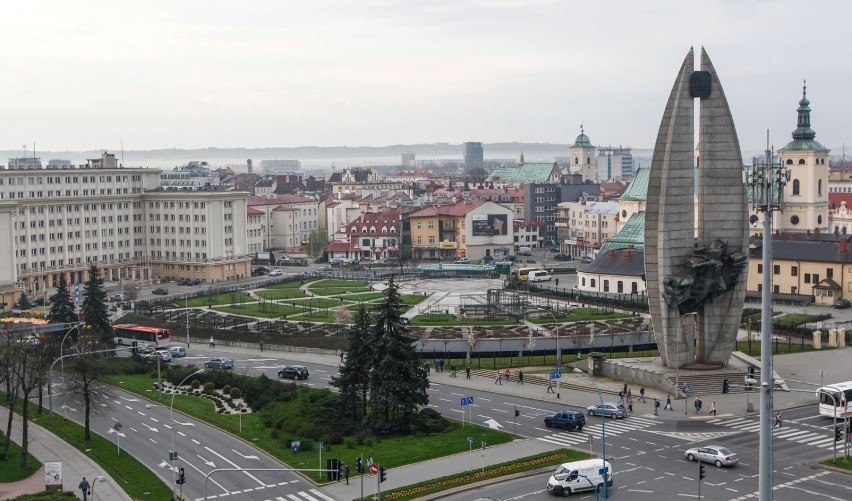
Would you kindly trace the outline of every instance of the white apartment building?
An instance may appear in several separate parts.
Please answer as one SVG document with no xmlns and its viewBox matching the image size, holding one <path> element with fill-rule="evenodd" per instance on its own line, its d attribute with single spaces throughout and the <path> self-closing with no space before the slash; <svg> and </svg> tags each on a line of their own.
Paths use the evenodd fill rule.
<svg viewBox="0 0 852 501">
<path fill-rule="evenodd" d="M 270 250 L 277 249 L 290 251 L 298 248 L 308 241 L 311 233 L 319 229 L 319 209 L 321 204 L 316 199 L 286 194 L 284 195 L 269 195 L 265 197 L 253 196 L 248 198 L 248 206 L 263 213 L 261 217 L 261 228 L 264 250 Z"/>
<path fill-rule="evenodd" d="M 558 204 L 557 211 L 557 218 L 567 227 L 564 231 L 565 239 L 561 242 L 565 253 L 575 258 L 586 257 L 594 257 L 601 244 L 616 234 L 618 229 L 618 222 L 619 206 L 618 202 L 608 202 L 581 201 L 577 202 L 563 202 Z"/>
<path fill-rule="evenodd" d="M 183 190 L 183 191 L 208 189 L 219 185 L 219 180 L 218 176 L 212 173 L 207 162 L 199 161 L 191 161 L 185 165 L 177 167 L 170 171 L 163 171 L 160 175 L 160 185 L 167 190 Z"/>
<path fill-rule="evenodd" d="M 113 154 L 104 153 L 101 158 L 89 160 L 86 165 L 65 165 L 43 168 L 38 161 L 18 170 L 13 164 L 0 171 L 0 230 L 11 236 L 0 243 L 0 254 L 5 265 L 0 270 L 0 290 L 17 294 L 22 288 L 33 294 L 56 285 L 62 274 L 70 283 L 86 281 L 89 264 L 96 262 L 106 280 L 131 280 L 146 281 L 180 278 L 199 278 L 206 281 L 222 280 L 250 274 L 250 265 L 245 234 L 248 194 L 241 192 L 215 192 L 165 191 L 160 188 L 160 169 L 128 168 L 118 165 Z"/>
</svg>

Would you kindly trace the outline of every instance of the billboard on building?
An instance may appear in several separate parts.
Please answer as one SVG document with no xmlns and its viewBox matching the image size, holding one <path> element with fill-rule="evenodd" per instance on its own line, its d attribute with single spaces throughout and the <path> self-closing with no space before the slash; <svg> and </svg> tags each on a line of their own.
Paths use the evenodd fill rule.
<svg viewBox="0 0 852 501">
<path fill-rule="evenodd" d="M 472 215 L 472 236 L 494 236 L 507 235 L 508 229 L 507 222 L 509 217 L 505 214 L 489 214 L 485 215 Z"/>
<path fill-rule="evenodd" d="M 348 234 L 344 233 L 335 233 L 333 236 L 333 242 L 336 243 L 350 243 L 350 237 Z"/>
</svg>

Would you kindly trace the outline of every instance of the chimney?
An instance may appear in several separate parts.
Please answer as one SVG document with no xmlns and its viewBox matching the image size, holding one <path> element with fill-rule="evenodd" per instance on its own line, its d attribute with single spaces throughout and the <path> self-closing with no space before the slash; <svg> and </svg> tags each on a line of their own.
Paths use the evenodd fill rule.
<svg viewBox="0 0 852 501">
<path fill-rule="evenodd" d="M 623 249 L 622 252 L 622 257 L 626 258 L 630 257 L 631 251 L 628 249 Z"/>
<path fill-rule="evenodd" d="M 615 251 L 614 249 L 610 249 L 609 251 L 608 249 L 607 255 L 611 257 L 615 255 Z"/>
<path fill-rule="evenodd" d="M 846 238 L 842 238 L 841 240 L 840 238 L 840 252 L 841 254 L 845 254 L 847 250 L 847 240 Z"/>
<path fill-rule="evenodd" d="M 815 228 L 814 230 L 814 234 L 816 235 L 820 235 L 820 230 L 819 228 Z"/>
<path fill-rule="evenodd" d="M 807 235 L 810 235 L 811 233 L 810 229 L 807 229 Z"/>
</svg>

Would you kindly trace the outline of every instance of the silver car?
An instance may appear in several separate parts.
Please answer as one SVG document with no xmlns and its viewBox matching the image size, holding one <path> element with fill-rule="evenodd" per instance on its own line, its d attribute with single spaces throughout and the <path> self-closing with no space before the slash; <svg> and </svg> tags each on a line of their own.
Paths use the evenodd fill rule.
<svg viewBox="0 0 852 501">
<path fill-rule="evenodd" d="M 738 455 L 732 451 L 724 447 L 717 445 L 708 445 L 699 447 L 691 448 L 685 451 L 685 457 L 690 461 L 698 461 L 712 463 L 717 467 L 728 466 L 732 466 L 738 464 Z"/>
<path fill-rule="evenodd" d="M 588 415 L 593 416 L 601 415 L 610 417 L 614 419 L 626 417 L 626 410 L 623 404 L 608 402 L 601 404 L 587 407 L 587 411 Z"/>
</svg>

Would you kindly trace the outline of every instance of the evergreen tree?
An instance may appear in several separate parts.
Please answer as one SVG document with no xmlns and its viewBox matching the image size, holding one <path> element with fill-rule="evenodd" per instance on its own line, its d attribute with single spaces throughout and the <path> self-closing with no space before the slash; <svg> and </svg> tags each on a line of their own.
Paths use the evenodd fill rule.
<svg viewBox="0 0 852 501">
<path fill-rule="evenodd" d="M 378 312 L 371 342 L 373 356 L 369 398 L 371 412 L 367 419 L 368 424 L 372 430 L 382 433 L 398 431 L 407 432 L 411 415 L 421 406 L 428 404 L 427 389 L 429 385 L 426 374 L 420 369 L 416 353 L 400 314 L 402 301 L 392 275 L 384 292 L 385 299 Z"/>
<path fill-rule="evenodd" d="M 30 301 L 29 297 L 25 291 L 23 291 L 16 301 L 13 306 L 16 309 L 24 310 L 28 310 L 36 306 Z"/>
<path fill-rule="evenodd" d="M 59 281 L 57 287 L 57 293 L 50 297 L 51 306 L 47 316 L 47 320 L 52 323 L 70 323 L 77 322 L 78 318 L 75 312 L 75 308 L 69 293 L 67 281 L 64 274 L 60 274 Z"/>
<path fill-rule="evenodd" d="M 349 329 L 349 336 L 345 362 L 340 367 L 340 375 L 332 378 L 331 384 L 340 390 L 340 403 L 344 415 L 350 413 L 353 420 L 363 419 L 367 411 L 367 399 L 369 391 L 370 372 L 372 361 L 370 316 L 365 305 L 361 304 L 354 317 L 354 323 Z"/>
<path fill-rule="evenodd" d="M 104 281 L 96 264 L 92 263 L 89 270 L 89 276 L 87 280 L 84 284 L 84 298 L 81 309 L 87 328 L 92 335 L 93 339 L 111 345 L 113 337 L 112 330 L 107 307 L 107 294 L 103 286 Z"/>
</svg>

